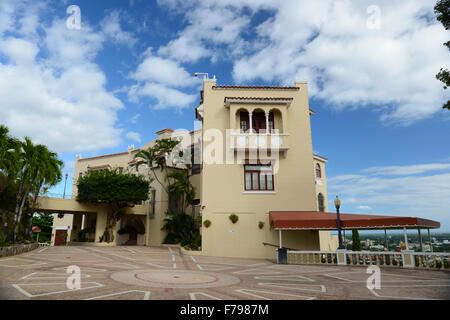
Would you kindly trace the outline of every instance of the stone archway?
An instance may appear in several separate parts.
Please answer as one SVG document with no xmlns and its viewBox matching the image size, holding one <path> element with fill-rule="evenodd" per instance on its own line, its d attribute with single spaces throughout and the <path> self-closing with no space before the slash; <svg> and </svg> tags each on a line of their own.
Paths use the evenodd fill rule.
<svg viewBox="0 0 450 320">
<path fill-rule="evenodd" d="M 145 232 L 145 226 L 141 218 L 139 217 L 133 216 L 135 217 L 131 217 L 127 220 L 123 229 L 123 232 L 128 234 L 129 235 L 129 239 L 123 244 L 127 245 L 136 245 L 137 243 L 138 234 L 144 234 Z"/>
</svg>

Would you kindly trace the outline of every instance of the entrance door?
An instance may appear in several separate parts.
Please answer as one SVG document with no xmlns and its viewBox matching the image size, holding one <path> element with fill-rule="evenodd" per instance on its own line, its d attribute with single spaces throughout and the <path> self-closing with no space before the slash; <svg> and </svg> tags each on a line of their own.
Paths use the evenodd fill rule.
<svg viewBox="0 0 450 320">
<path fill-rule="evenodd" d="M 129 226 L 129 240 L 125 242 L 125 245 L 137 245 L 137 236 L 138 234 L 135 228 L 131 226 L 130 228 Z"/>
<path fill-rule="evenodd" d="M 55 246 L 59 246 L 63 244 L 65 240 L 67 234 L 67 230 L 56 230 L 55 235 Z"/>
<path fill-rule="evenodd" d="M 256 133 L 260 133 L 265 132 L 266 128 L 266 123 L 265 114 L 262 112 L 254 112 L 252 118 L 252 127 L 253 129 Z"/>
<path fill-rule="evenodd" d="M 131 232 L 130 230 L 129 237 L 129 244 L 132 245 L 136 245 L 137 243 L 137 231 L 133 228 Z"/>
</svg>

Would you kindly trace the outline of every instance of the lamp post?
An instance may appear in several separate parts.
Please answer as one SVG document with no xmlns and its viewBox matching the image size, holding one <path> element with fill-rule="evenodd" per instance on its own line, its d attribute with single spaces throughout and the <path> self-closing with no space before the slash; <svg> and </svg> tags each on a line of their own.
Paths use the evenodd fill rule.
<svg viewBox="0 0 450 320">
<path fill-rule="evenodd" d="M 340 213 L 339 212 L 341 202 L 337 195 L 336 198 L 334 201 L 335 207 L 336 207 L 337 217 L 338 236 L 339 241 L 339 245 L 338 249 L 345 249 L 342 242 L 341 231 Z"/>
<path fill-rule="evenodd" d="M 68 173 L 66 173 L 65 176 L 65 184 L 64 188 L 63 199 L 65 199 L 66 185 L 67 180 L 68 176 Z"/>
</svg>

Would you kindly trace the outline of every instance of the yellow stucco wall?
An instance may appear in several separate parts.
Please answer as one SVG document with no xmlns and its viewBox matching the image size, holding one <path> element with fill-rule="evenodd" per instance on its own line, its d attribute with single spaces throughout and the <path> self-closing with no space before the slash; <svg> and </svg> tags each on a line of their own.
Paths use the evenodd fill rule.
<svg viewBox="0 0 450 320">
<path fill-rule="evenodd" d="M 260 258 L 275 258 L 276 248 L 262 244 L 279 245 L 279 232 L 270 228 L 268 215 L 270 211 L 318 211 L 317 195 L 321 192 L 324 196 L 325 211 L 328 211 L 325 168 L 326 159 L 313 156 L 307 84 L 300 81 L 294 85 L 299 90 L 285 89 L 213 89 L 214 81 L 204 81 L 203 117 L 202 130 L 194 132 L 176 132 L 162 135 L 157 138 L 184 137 L 183 144 L 185 148 L 203 137 L 202 150 L 204 161 L 201 174 L 191 176 L 191 181 L 196 189 L 196 198 L 200 199 L 202 219 L 213 221 L 209 228 L 202 227 L 202 255 Z M 213 155 L 226 162 L 227 153 L 237 155 L 235 149 L 227 147 L 226 129 L 239 129 L 238 111 L 242 109 L 270 111 L 275 108 L 275 129 L 279 129 L 284 142 L 288 149 L 277 152 L 279 169 L 274 176 L 274 191 L 258 193 L 244 192 L 244 166 L 235 162 L 231 164 L 205 162 L 214 140 L 207 141 L 211 131 L 222 134 L 221 146 Z M 161 230 L 167 209 L 168 197 L 156 180 L 150 186 L 156 190 L 155 209 L 154 217 L 150 215 L 151 203 L 129 209 L 127 213 L 141 216 L 146 227 L 146 235 L 138 237 L 138 243 L 148 245 L 160 245 L 165 237 L 165 232 Z M 283 246 L 303 250 L 332 250 L 335 240 L 327 231 L 282 231 Z M 77 157 L 74 173 L 73 195 L 76 195 L 76 182 L 80 172 L 86 172 L 89 167 L 106 165 L 132 170 L 128 165 L 137 151 L 130 147 L 127 153 L 84 159 Z M 63 203 L 74 211 L 92 210 L 97 216 L 95 242 L 102 235 L 106 224 L 106 209 L 99 206 L 95 207 L 79 204 L 75 201 Z M 224 97 L 293 98 L 290 104 L 277 103 L 273 105 L 247 102 L 243 103 L 232 102 L 225 106 Z M 321 163 L 322 177 L 319 184 L 315 175 L 315 163 Z M 240 220 L 233 225 L 229 219 L 230 213 L 238 214 Z M 116 236 L 117 245 L 128 241 L 128 235 Z M 138 173 L 148 176 L 149 168 L 141 167 Z M 140 147 L 144 149 L 155 144 L 154 140 Z M 158 173 L 159 181 L 164 181 L 164 176 Z M 257 224 L 264 221 L 264 226 L 261 230 Z"/>
<path fill-rule="evenodd" d="M 238 257 L 273 258 L 275 254 L 275 248 L 262 245 L 264 242 L 278 245 L 278 231 L 269 229 L 268 211 L 317 211 L 315 180 L 312 164 L 313 153 L 312 148 L 307 87 L 305 83 L 296 83 L 297 90 L 213 89 L 214 81 L 204 81 L 204 109 L 203 134 L 211 129 L 219 129 L 225 136 L 225 130 L 231 128 L 229 111 L 233 109 L 231 104 L 229 108 L 224 107 L 224 97 L 294 98 L 291 104 L 285 111 L 284 134 L 289 134 L 289 149 L 285 156 L 281 151 L 279 157 L 279 171 L 274 176 L 275 191 L 271 193 L 245 193 L 244 188 L 244 166 L 240 164 L 203 164 L 202 179 L 202 213 L 203 221 L 207 219 L 213 222 L 208 229 L 203 228 L 202 248 L 205 255 Z M 320 246 L 318 232 L 293 232 L 283 232 L 283 246 L 299 249 L 318 250 Z M 240 220 L 233 226 L 227 217 L 232 213 L 238 214 Z M 203 141 L 203 158 L 207 157 L 208 144 L 213 142 Z M 266 222 L 262 231 L 258 227 L 258 221 Z M 225 137 L 222 150 L 224 156 L 227 151 Z"/>
</svg>

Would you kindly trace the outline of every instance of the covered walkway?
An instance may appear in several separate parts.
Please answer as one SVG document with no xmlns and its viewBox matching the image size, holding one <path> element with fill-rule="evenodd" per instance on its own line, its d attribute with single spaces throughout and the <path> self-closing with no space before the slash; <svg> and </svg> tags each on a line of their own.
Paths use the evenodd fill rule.
<svg viewBox="0 0 450 320">
<path fill-rule="evenodd" d="M 344 230 L 363 229 L 368 230 L 385 230 L 385 245 L 387 248 L 387 242 L 386 229 L 403 229 L 404 233 L 406 247 L 408 248 L 408 243 L 406 229 L 417 229 L 419 234 L 420 246 L 422 252 L 423 250 L 421 234 L 421 229 L 427 229 L 431 246 L 430 229 L 436 229 L 440 228 L 440 223 L 436 221 L 415 217 L 382 216 L 378 215 L 350 214 L 348 213 L 340 213 L 341 229 Z M 280 247 L 282 247 L 282 230 L 337 230 L 337 213 L 310 211 L 270 211 L 269 216 L 270 224 L 275 230 L 279 230 L 280 242 Z"/>
<path fill-rule="evenodd" d="M 88 226 L 92 226 L 96 231 L 92 233 L 93 239 L 98 244 L 106 226 L 108 213 L 110 209 L 108 204 L 81 203 L 73 199 L 65 199 L 40 196 L 42 197 L 38 197 L 38 207 L 37 211 L 55 214 L 70 214 L 74 215 L 72 230 L 78 232 Z M 140 217 L 148 215 L 148 205 L 134 205 L 136 206 L 127 208 L 124 217 L 140 216 Z M 72 233 L 71 231 L 69 241 L 74 241 L 77 237 L 77 233 Z M 116 232 L 120 227 L 121 223 L 118 223 Z M 114 244 L 116 243 L 118 238 L 116 235 Z"/>
</svg>

